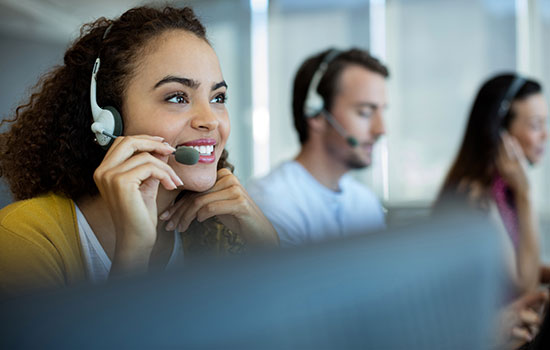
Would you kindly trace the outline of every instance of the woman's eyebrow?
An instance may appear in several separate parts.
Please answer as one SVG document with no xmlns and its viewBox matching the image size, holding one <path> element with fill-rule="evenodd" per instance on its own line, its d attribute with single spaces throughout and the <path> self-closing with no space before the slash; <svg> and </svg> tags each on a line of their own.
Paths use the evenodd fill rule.
<svg viewBox="0 0 550 350">
<path fill-rule="evenodd" d="M 222 87 L 228 88 L 226 87 L 228 87 L 225 81 L 226 80 L 222 81 L 218 83 L 213 84 L 212 87 L 212 91 L 214 91 Z"/>
<path fill-rule="evenodd" d="M 158 82 L 157 82 L 153 88 L 154 89 L 155 89 L 164 84 L 171 83 L 173 82 L 178 83 L 193 89 L 197 89 L 200 85 L 201 84 L 197 81 L 192 79 L 182 77 L 174 76 L 166 76 Z"/>
</svg>

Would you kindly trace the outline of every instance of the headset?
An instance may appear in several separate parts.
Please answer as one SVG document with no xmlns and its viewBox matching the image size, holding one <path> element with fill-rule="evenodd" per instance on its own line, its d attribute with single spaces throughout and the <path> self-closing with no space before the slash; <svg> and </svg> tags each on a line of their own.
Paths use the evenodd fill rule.
<svg viewBox="0 0 550 350">
<path fill-rule="evenodd" d="M 108 149 L 116 137 L 121 136 L 123 131 L 123 124 L 121 115 L 115 107 L 111 106 L 99 107 L 96 97 L 96 79 L 97 73 L 100 67 L 100 59 L 99 54 L 94 63 L 91 79 L 90 90 L 90 96 L 91 110 L 94 122 L 91 127 L 92 132 L 95 134 L 97 143 L 105 149 Z M 104 41 L 112 27 L 112 23 L 105 31 L 101 40 Z"/>
<path fill-rule="evenodd" d="M 93 67 L 90 88 L 90 96 L 91 110 L 94 122 L 91 126 L 91 130 L 96 135 L 95 140 L 103 149 L 107 150 L 116 138 L 122 135 L 123 131 L 123 121 L 120 113 L 115 107 L 111 106 L 99 107 L 96 97 L 97 73 L 100 67 L 100 58 L 98 54 Z M 176 161 L 182 164 L 189 165 L 194 165 L 199 161 L 200 157 L 199 151 L 191 147 L 183 146 L 179 146 L 174 153 Z M 114 24 L 110 24 L 103 35 L 102 40 L 103 42 Z"/>
<path fill-rule="evenodd" d="M 522 87 L 526 84 L 526 79 L 520 76 L 516 76 L 510 84 L 504 96 L 499 105 L 497 112 L 497 116 L 501 123 L 509 112 L 514 98 Z"/>
<path fill-rule="evenodd" d="M 341 135 L 351 147 L 356 147 L 359 143 L 357 139 L 349 135 L 347 131 L 336 120 L 329 111 L 325 109 L 323 97 L 317 91 L 320 83 L 326 72 L 330 64 L 342 52 L 333 48 L 327 53 L 314 73 L 309 85 L 304 106 L 303 112 L 306 118 L 312 118 L 318 115 L 322 115 L 337 132 L 337 133 Z"/>
</svg>

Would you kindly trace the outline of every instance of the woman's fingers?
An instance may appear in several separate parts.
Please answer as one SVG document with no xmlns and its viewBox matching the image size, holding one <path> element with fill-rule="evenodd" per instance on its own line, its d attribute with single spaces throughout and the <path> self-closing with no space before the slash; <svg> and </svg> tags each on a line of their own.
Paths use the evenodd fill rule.
<svg viewBox="0 0 550 350">
<path fill-rule="evenodd" d="M 185 232 L 193 219 L 194 221 L 196 211 L 194 212 L 190 211 L 189 208 L 193 202 L 191 196 L 187 196 L 181 199 L 176 207 L 170 209 L 169 213 L 171 213 L 169 217 L 163 220 L 167 220 L 165 227 L 166 231 L 171 231 L 177 227 L 179 232 Z"/>
<path fill-rule="evenodd" d="M 532 336 L 531 334 L 526 328 L 522 327 L 514 327 L 512 330 L 512 336 L 517 339 L 519 339 L 525 341 L 530 341 L 532 340 Z"/>
<path fill-rule="evenodd" d="M 174 214 L 175 213 L 182 207 L 185 202 L 186 201 L 182 198 L 176 202 L 167 209 L 162 213 L 158 216 L 160 220 L 166 221 L 170 220 Z"/>
<path fill-rule="evenodd" d="M 246 239 L 255 244 L 278 245 L 278 236 L 273 227 L 253 201 L 234 175 L 227 169 L 219 169 L 216 184 L 208 192 L 190 194 L 181 199 L 179 203 L 161 214 L 161 219 L 167 220 L 166 230 L 171 230 L 177 227 L 180 232 L 185 232 L 189 227 L 192 221 L 196 219 L 201 222 L 213 217 L 217 216 L 225 226 L 234 232 L 242 234 Z"/>
<path fill-rule="evenodd" d="M 178 227 L 179 232 L 185 232 L 188 228 L 192 221 L 196 218 L 198 219 L 197 214 L 202 208 L 213 202 L 222 201 L 230 199 L 234 199 L 239 197 L 239 189 L 232 186 L 219 191 L 197 195 L 189 198 L 184 198 L 185 202 L 180 207 L 170 220 L 166 227 L 168 231 L 176 227 Z M 214 212 L 210 217 L 214 216 L 221 213 Z M 198 221 L 204 221 L 203 219 Z"/>
<path fill-rule="evenodd" d="M 94 177 L 96 183 L 109 182 L 111 178 L 115 177 L 122 173 L 126 173 L 133 169 L 141 166 L 145 164 L 163 170 L 170 178 L 170 180 L 165 179 L 164 175 L 159 179 L 165 188 L 170 188 L 184 185 L 182 181 L 171 167 L 165 162 L 152 155 L 150 152 L 155 153 L 162 157 L 166 157 L 173 152 L 174 148 L 167 144 L 162 142 L 163 138 L 154 136 L 142 135 L 136 136 L 118 137 L 99 166 L 94 173 Z M 146 179 L 139 179 L 143 181 Z"/>
<path fill-rule="evenodd" d="M 511 159 L 514 157 L 514 152 L 512 148 L 511 142 L 511 138 L 510 134 L 506 131 L 502 131 L 504 132 L 501 132 L 501 140 L 502 140 L 501 144 L 501 148 L 505 152 L 499 152 L 502 154 L 506 156 Z"/>
<path fill-rule="evenodd" d="M 226 168 L 218 170 L 217 180 L 214 186 L 208 190 L 204 192 L 200 193 L 188 194 L 162 213 L 159 217 L 159 219 L 167 221 L 171 219 L 176 213 L 181 211 L 182 206 L 197 197 L 206 194 L 219 191 L 231 184 L 226 181 L 234 175 Z"/>
<path fill-rule="evenodd" d="M 527 161 L 517 140 L 512 136 L 506 132 L 502 132 L 501 137 L 502 141 L 500 145 L 496 159 L 496 166 L 500 174 L 516 193 L 521 195 L 522 194 L 529 195 L 529 184 L 526 172 L 526 165 Z"/>
<path fill-rule="evenodd" d="M 243 200 L 249 199 L 244 189 L 229 169 L 220 169 L 217 173 L 217 180 L 214 186 L 206 192 L 187 195 L 172 207 L 162 213 L 160 218 L 167 221 L 166 230 L 172 230 L 177 227 L 180 232 L 185 232 L 191 224 L 193 220 L 197 218 L 197 214 L 199 210 L 208 204 L 213 202 L 236 199 L 242 196 Z M 218 213 L 214 211 L 208 218 L 222 213 Z M 204 217 L 201 221 L 207 220 Z"/>
<path fill-rule="evenodd" d="M 157 153 L 161 155 L 168 155 L 175 152 L 175 148 L 166 143 L 162 142 L 163 138 L 144 135 L 140 135 L 136 136 L 132 136 L 118 137 L 108 151 L 104 159 L 104 163 L 109 164 L 116 165 L 126 160 L 136 153 L 142 152 Z"/>
<path fill-rule="evenodd" d="M 529 292 L 524 294 L 516 300 L 513 304 L 519 310 L 530 307 L 532 308 L 541 305 L 546 302 L 549 298 L 549 294 L 547 290 L 541 290 L 539 291 Z"/>
<path fill-rule="evenodd" d="M 127 172 L 134 168 L 135 168 L 144 164 L 148 164 L 150 166 L 156 167 L 166 172 L 177 186 L 183 186 L 183 182 L 180 178 L 170 166 L 165 162 L 150 154 L 150 153 L 145 152 L 136 155 L 130 158 L 117 166 L 106 171 L 106 173 L 112 172 L 117 173 Z"/>
<path fill-rule="evenodd" d="M 505 131 L 501 133 L 502 145 L 501 149 L 505 150 L 500 152 L 499 151 L 499 155 L 504 157 L 506 159 L 519 161 L 522 165 L 526 160 L 524 152 L 516 138 L 509 134 L 509 133 Z"/>
<path fill-rule="evenodd" d="M 199 222 L 202 222 L 214 216 L 221 215 L 229 215 L 234 216 L 242 211 L 246 212 L 248 207 L 247 204 L 248 203 L 241 198 L 236 198 L 238 199 L 224 200 L 210 202 L 199 209 L 196 214 L 196 217 Z"/>
<path fill-rule="evenodd" d="M 520 310 L 519 315 L 520 321 L 527 325 L 532 325 L 539 326 L 541 321 L 539 315 L 533 309 L 529 308 L 525 309 Z"/>
<path fill-rule="evenodd" d="M 151 178 L 159 181 L 166 189 L 171 190 L 176 189 L 177 186 L 168 172 L 149 163 L 145 163 L 139 165 L 124 172 L 118 172 L 109 177 L 107 181 L 119 188 L 128 191 L 135 189 L 139 189 L 143 182 Z"/>
</svg>

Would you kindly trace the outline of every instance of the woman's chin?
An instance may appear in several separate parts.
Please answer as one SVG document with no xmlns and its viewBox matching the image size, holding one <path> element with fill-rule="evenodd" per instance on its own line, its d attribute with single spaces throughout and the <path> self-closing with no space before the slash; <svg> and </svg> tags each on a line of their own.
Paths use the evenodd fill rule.
<svg viewBox="0 0 550 350">
<path fill-rule="evenodd" d="M 204 177 L 200 177 L 182 178 L 184 184 L 184 188 L 191 191 L 198 192 L 204 192 L 212 188 L 216 182 L 216 176 L 206 176 Z"/>
</svg>

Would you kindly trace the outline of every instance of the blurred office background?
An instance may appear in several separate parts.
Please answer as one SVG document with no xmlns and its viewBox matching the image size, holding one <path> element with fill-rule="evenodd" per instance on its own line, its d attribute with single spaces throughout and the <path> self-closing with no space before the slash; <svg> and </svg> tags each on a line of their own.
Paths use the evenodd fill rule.
<svg viewBox="0 0 550 350">
<path fill-rule="evenodd" d="M 471 104 L 481 82 L 493 74 L 504 71 L 518 71 L 542 81 L 548 95 L 550 88 L 550 62 L 546 61 L 550 48 L 550 18 L 550 0 L 207 0 L 190 0 L 173 3 L 193 6 L 207 27 L 210 40 L 218 54 L 229 89 L 228 107 L 232 122 L 232 131 L 228 146 L 237 174 L 245 184 L 253 177 L 263 175 L 279 163 L 294 156 L 300 147 L 293 127 L 291 111 L 291 90 L 294 74 L 305 57 L 331 46 L 341 48 L 356 46 L 369 49 L 389 66 L 391 75 L 389 82 L 389 108 L 387 112 L 387 134 L 376 147 L 373 167 L 353 174 L 374 189 L 387 207 L 389 221 L 406 224 L 426 216 L 460 143 Z M 116 17 L 132 6 L 151 3 L 137 0 L 0 0 L 0 74 L 1 78 L 0 113 L 3 118 L 13 115 L 14 108 L 28 96 L 29 90 L 41 74 L 62 61 L 63 53 L 71 41 L 78 36 L 80 25 L 101 16 Z M 541 164 L 531 172 L 536 203 L 542 223 L 545 251 L 550 252 L 550 207 L 549 152 Z M 0 190 L 0 207 L 12 201 L 4 185 Z"/>
</svg>

